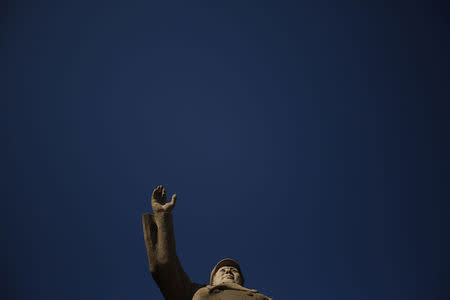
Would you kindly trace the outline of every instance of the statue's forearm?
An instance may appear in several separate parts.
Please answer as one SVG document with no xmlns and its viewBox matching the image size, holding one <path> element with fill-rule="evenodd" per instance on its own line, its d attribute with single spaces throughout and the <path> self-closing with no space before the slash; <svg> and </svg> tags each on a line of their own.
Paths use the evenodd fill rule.
<svg viewBox="0 0 450 300">
<path fill-rule="evenodd" d="M 146 244 L 150 267 L 151 271 L 153 272 L 157 265 L 174 265 L 177 259 L 176 254 L 175 239 L 174 234 L 173 221 L 171 213 L 165 212 L 157 212 L 154 214 L 144 214 L 142 218 L 143 222 L 144 236 Z"/>
<path fill-rule="evenodd" d="M 143 230 L 145 243 L 147 251 L 148 258 L 150 270 L 152 273 L 155 272 L 157 263 L 156 252 L 157 233 L 158 229 L 154 219 L 154 214 L 146 213 L 142 215 Z"/>
<path fill-rule="evenodd" d="M 156 242 L 156 259 L 158 264 L 170 264 L 176 262 L 176 251 L 174 230 L 172 214 L 169 212 L 156 212 L 154 215 L 154 220 L 158 229 L 157 233 Z"/>
</svg>

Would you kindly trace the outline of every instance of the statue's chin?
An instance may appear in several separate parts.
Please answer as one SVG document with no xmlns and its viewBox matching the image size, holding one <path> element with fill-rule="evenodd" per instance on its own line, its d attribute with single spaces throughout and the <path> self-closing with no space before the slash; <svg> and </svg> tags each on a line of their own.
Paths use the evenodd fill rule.
<svg viewBox="0 0 450 300">
<path fill-rule="evenodd" d="M 232 283 L 236 282 L 232 279 L 227 278 L 223 279 L 221 283 Z"/>
</svg>

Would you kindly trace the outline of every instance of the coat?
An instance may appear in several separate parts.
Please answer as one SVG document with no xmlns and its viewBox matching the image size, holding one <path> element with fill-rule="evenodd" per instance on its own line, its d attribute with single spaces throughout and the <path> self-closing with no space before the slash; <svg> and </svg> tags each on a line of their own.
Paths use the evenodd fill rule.
<svg viewBox="0 0 450 300">
<path fill-rule="evenodd" d="M 271 300 L 271 299 L 261 294 L 259 294 L 257 290 L 253 290 L 245 288 L 237 284 L 224 284 L 214 286 L 208 285 L 204 287 L 199 289 L 193 296 L 193 300 L 247 300 Z"/>
</svg>

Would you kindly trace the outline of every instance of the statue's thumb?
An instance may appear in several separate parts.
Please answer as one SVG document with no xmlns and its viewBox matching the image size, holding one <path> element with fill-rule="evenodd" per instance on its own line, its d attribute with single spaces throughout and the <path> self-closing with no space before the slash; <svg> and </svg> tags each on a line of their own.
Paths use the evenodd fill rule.
<svg viewBox="0 0 450 300">
<path fill-rule="evenodd" d="M 177 195 L 175 193 L 172 197 L 170 204 L 175 205 L 177 199 Z"/>
</svg>

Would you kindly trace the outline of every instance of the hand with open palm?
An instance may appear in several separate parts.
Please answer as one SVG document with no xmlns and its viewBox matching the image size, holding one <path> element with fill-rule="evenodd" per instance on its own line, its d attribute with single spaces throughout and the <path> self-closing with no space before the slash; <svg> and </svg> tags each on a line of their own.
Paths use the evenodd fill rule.
<svg viewBox="0 0 450 300">
<path fill-rule="evenodd" d="M 174 207 L 176 202 L 177 196 L 176 194 L 173 195 L 170 202 L 167 202 L 166 196 L 166 192 L 165 188 L 161 185 L 159 186 L 153 190 L 152 196 L 151 203 L 152 208 L 155 213 L 160 212 L 171 212 Z"/>
</svg>

